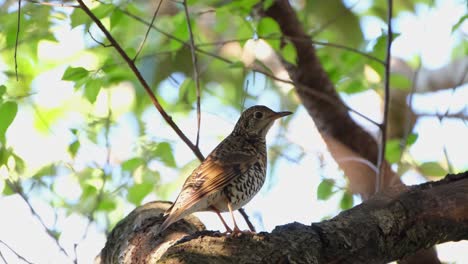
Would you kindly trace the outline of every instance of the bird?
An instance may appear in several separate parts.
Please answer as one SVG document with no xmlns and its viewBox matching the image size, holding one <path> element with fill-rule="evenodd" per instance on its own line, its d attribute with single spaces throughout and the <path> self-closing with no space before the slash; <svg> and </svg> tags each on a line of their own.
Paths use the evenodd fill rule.
<svg viewBox="0 0 468 264">
<path fill-rule="evenodd" d="M 213 211 L 219 216 L 228 233 L 234 235 L 250 231 L 241 231 L 237 225 L 233 212 L 248 203 L 259 191 L 265 182 L 267 165 L 266 136 L 275 120 L 293 114 L 288 111 L 276 112 L 263 105 L 255 105 L 243 111 L 233 130 L 207 157 L 187 178 L 176 200 L 164 215 L 165 219 L 158 229 L 160 234 L 172 224 L 192 213 L 202 211 Z M 234 229 L 229 228 L 219 212 L 230 212 L 233 221 Z"/>
</svg>

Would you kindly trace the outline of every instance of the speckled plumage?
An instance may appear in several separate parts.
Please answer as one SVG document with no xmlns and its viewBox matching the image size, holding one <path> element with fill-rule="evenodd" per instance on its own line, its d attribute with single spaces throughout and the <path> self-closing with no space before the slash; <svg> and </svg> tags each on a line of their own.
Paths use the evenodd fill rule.
<svg viewBox="0 0 468 264">
<path fill-rule="evenodd" d="M 231 212 L 240 208 L 250 201 L 261 188 L 265 180 L 267 160 L 265 136 L 276 119 L 291 114 L 291 112 L 275 112 L 264 106 L 253 106 L 242 113 L 232 133 L 222 141 L 192 173 L 185 182 L 180 193 L 172 207 L 166 212 L 167 218 L 160 227 L 160 232 L 164 231 L 171 224 L 194 212 L 200 211 Z M 235 221 L 234 216 L 234 232 L 240 232 Z M 231 231 L 222 218 L 221 218 L 227 229 Z"/>
</svg>

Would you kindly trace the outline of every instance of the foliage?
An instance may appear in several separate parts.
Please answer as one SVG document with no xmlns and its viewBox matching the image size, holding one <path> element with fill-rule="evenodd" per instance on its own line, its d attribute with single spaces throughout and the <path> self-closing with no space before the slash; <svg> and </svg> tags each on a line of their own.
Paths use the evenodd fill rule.
<svg viewBox="0 0 468 264">
<path fill-rule="evenodd" d="M 6 0 L 0 8 L 0 65 L 4 65 L 0 77 L 0 168 L 6 171 L 12 181 L 22 186 L 32 186 L 33 191 L 54 207 L 67 213 L 78 212 L 101 223 L 107 229 L 116 224 L 121 215 L 109 213 L 138 205 L 152 199 L 168 199 L 196 164 L 195 156 L 190 153 L 181 158 L 176 155 L 178 147 L 186 153 L 190 152 L 160 117 L 134 74 L 89 17 L 80 9 L 24 3 L 20 12 L 21 22 L 17 50 L 18 75 L 20 80 L 15 81 L 15 43 L 17 36 L 17 6 Z M 259 38 L 267 43 L 267 49 L 283 56 L 288 63 L 295 64 L 298 55 L 287 39 L 283 38 L 276 22 L 269 18 L 258 19 L 255 15 L 256 1 L 245 0 L 224 2 L 191 0 L 189 4 L 192 29 L 194 33 L 200 75 L 202 112 L 215 112 L 224 119 L 230 118 L 234 120 L 246 102 L 247 106 L 268 99 L 274 109 L 298 110 L 300 103 L 289 86 L 269 80 L 263 73 L 271 74 L 266 61 L 261 59 L 260 50 L 248 51 L 248 47 L 259 45 Z M 162 106 L 176 123 L 190 119 L 190 125 L 179 125 L 189 138 L 195 139 L 196 102 L 197 98 L 186 17 L 178 1 L 167 1 L 157 15 L 153 27 L 145 42 L 144 37 L 155 8 L 153 1 L 90 1 L 91 10 L 104 24 L 130 57 L 135 59 L 136 65 L 156 95 Z M 338 0 L 326 1 L 304 1 L 303 5 L 297 7 L 298 15 L 316 41 L 338 43 L 349 47 L 355 51 L 317 44 L 317 51 L 323 66 L 341 94 L 346 96 L 382 88 L 379 84 L 365 76 L 365 67 L 372 69 L 380 80 L 384 80 L 383 65 L 377 61 L 385 58 L 386 31 L 375 39 L 365 39 L 362 30 L 362 18 L 372 16 L 384 20 L 385 1 L 373 1 L 365 11 L 355 11 Z M 34 125 L 21 136 L 42 139 L 57 137 L 56 146 L 49 146 L 63 156 L 44 157 L 39 164 L 30 165 L 31 160 L 26 160 L 9 141 L 11 128 L 20 116 L 32 118 Z M 334 178 L 321 180 L 317 190 L 317 199 L 328 200 L 335 192 L 340 194 L 340 208 L 345 209 L 353 206 L 353 196 L 343 188 L 337 188 Z M 407 151 L 417 139 L 417 134 L 411 134 L 405 139 L 387 141 L 386 157 L 389 162 L 397 164 L 409 155 Z M 419 169 L 425 176 L 441 176 L 447 171 L 436 161 L 420 163 Z M 293 152 L 290 142 L 275 141 L 270 159 L 274 168 L 282 152 Z M 432 1 L 421 0 L 412 2 L 394 0 L 396 13 L 414 11 L 416 5 L 430 5 Z M 392 88 L 407 90 L 411 89 L 411 81 L 400 75 L 391 75 Z M 60 181 L 65 177 L 79 188 L 78 194 L 60 192 Z M 3 196 L 15 193 L 8 184 L 3 184 Z M 454 27 L 454 32 L 466 18 L 464 15 Z M 30 145 L 31 150 L 43 145 Z M 273 1 L 265 1 L 262 5 L 267 6 Z M 362 52 L 375 58 L 363 57 Z M 205 128 L 202 114 L 202 133 Z M 288 126 L 289 118 L 282 124 Z M 46 156 L 47 150 L 39 150 Z M 66 42 L 66 38 L 77 38 Z"/>
</svg>

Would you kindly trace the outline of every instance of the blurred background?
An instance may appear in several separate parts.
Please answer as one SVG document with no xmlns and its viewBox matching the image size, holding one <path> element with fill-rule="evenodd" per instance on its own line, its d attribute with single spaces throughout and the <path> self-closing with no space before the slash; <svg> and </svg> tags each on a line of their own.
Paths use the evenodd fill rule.
<svg viewBox="0 0 468 264">
<path fill-rule="evenodd" d="M 137 206 L 153 200 L 174 200 L 184 180 L 199 163 L 195 155 L 164 121 L 126 64 L 97 27 L 73 1 L 48 2 L 22 1 L 18 31 L 18 1 L 0 1 L 0 263 L 91 263 L 104 245 L 106 237 L 115 224 Z M 281 79 L 289 78 L 275 54 L 281 45 L 278 26 L 272 19 L 257 18 L 252 10 L 255 1 L 193 1 L 188 2 L 197 55 L 201 96 L 200 150 L 206 156 L 232 129 L 241 111 L 251 105 L 262 104 L 276 110 L 292 110 L 294 115 L 276 123 L 267 137 L 269 161 L 267 181 L 262 191 L 244 208 L 258 231 L 270 231 L 277 226 L 295 221 L 307 224 L 329 218 L 361 202 L 361 198 L 348 190 L 346 176 L 329 153 L 311 118 L 300 102 L 291 85 L 271 78 L 255 70 L 262 66 Z M 462 0 L 394 0 L 391 90 L 392 97 L 386 157 L 406 185 L 417 184 L 468 169 L 467 151 L 468 81 L 467 3 Z M 103 1 L 86 2 L 134 61 L 165 109 L 184 133 L 195 143 L 197 135 L 196 92 L 187 23 L 182 5 L 175 1 Z M 376 122 L 382 122 L 383 68 L 377 61 L 385 59 L 387 1 L 375 0 L 291 1 L 306 31 L 314 39 L 321 62 L 347 105 Z M 449 263 L 468 263 L 468 242 L 437 245 L 440 260 Z M 225 231 L 216 215 L 211 213 L 197 213 L 208 229 Z M 353 113 L 356 121 L 378 138 L 378 127 Z M 281 50 L 283 58 L 293 63 L 297 55 L 292 47 Z M 145 36 L 153 16 L 155 27 Z M 240 218 L 241 227 L 248 228 Z"/>
</svg>

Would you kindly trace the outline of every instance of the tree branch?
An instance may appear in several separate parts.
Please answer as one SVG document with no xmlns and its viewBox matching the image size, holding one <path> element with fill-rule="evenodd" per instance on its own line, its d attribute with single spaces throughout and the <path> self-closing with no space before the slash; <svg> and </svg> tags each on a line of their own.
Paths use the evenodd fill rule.
<svg viewBox="0 0 468 264">
<path fill-rule="evenodd" d="M 118 52 L 122 58 L 126 61 L 128 65 L 134 73 L 140 83 L 148 94 L 153 104 L 168 124 L 192 151 L 196 155 L 199 160 L 203 160 L 205 158 L 200 151 L 187 137 L 180 129 L 175 123 L 172 119 L 163 108 L 148 84 L 139 71 L 133 61 L 114 38 L 101 22 L 91 11 L 82 0 L 77 0 L 77 1 L 83 10 L 93 21 L 101 30 L 107 38 L 111 44 Z"/>
<path fill-rule="evenodd" d="M 161 213 L 168 204 L 163 204 L 163 208 L 156 209 L 158 203 L 151 203 L 136 209 L 113 230 L 101 254 L 101 263 L 108 263 L 113 260 L 128 261 L 124 263 L 182 263 L 370 263 L 387 263 L 413 253 L 420 249 L 427 248 L 439 243 L 468 239 L 468 172 L 455 175 L 448 175 L 443 180 L 410 187 L 399 186 L 385 190 L 360 205 L 341 213 L 333 219 L 307 225 L 296 223 L 276 227 L 271 233 L 261 233 L 254 235 L 243 235 L 239 237 L 228 237 L 212 231 L 195 232 L 202 227 L 192 216 L 177 223 L 160 236 L 155 232 L 163 219 Z"/>
<path fill-rule="evenodd" d="M 393 34 L 392 29 L 392 17 L 393 1 L 389 0 L 387 2 L 387 35 L 386 52 L 385 69 L 384 92 L 384 101 L 383 120 L 379 128 L 380 128 L 381 132 L 380 137 L 380 143 L 378 155 L 377 160 L 377 168 L 380 170 L 376 178 L 375 192 L 379 192 L 383 187 L 381 183 L 384 176 L 385 170 L 385 163 L 384 165 L 385 156 L 387 133 L 388 115 L 389 111 L 390 93 L 390 70 L 391 48 Z"/>
</svg>

